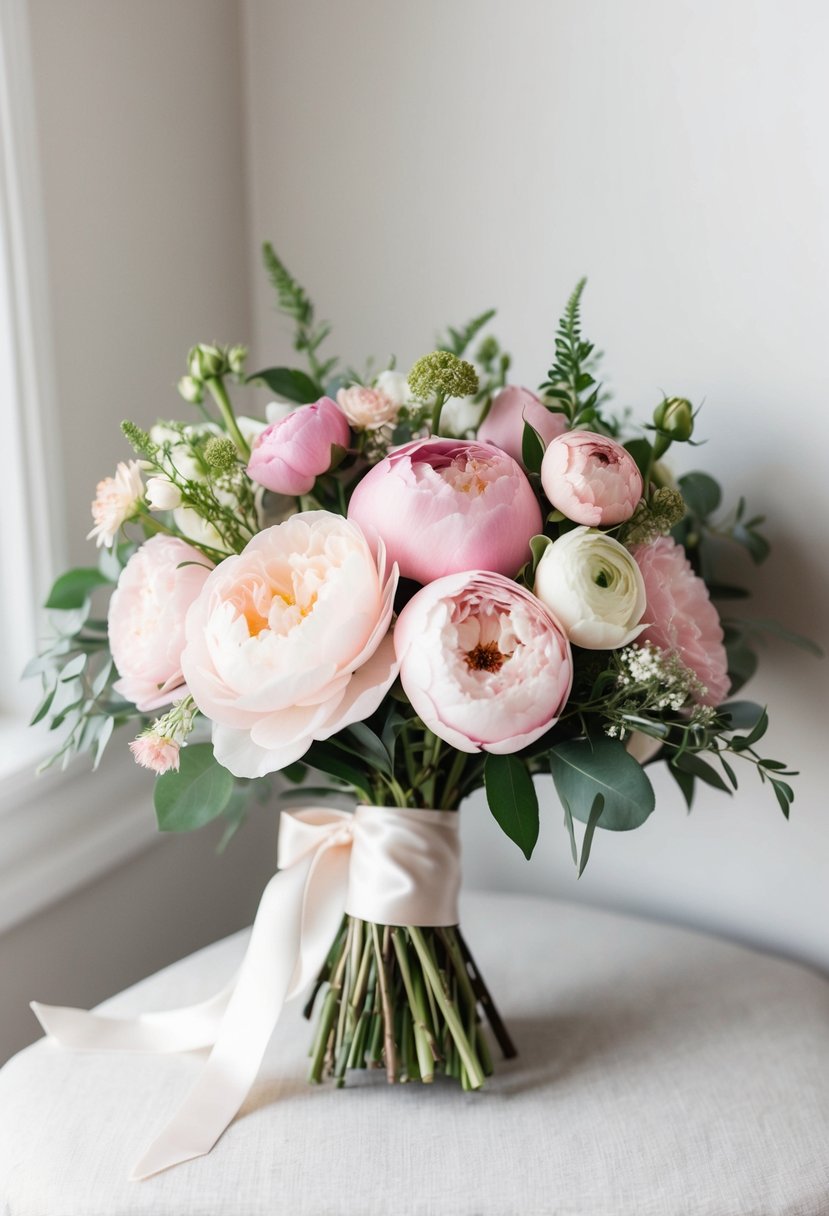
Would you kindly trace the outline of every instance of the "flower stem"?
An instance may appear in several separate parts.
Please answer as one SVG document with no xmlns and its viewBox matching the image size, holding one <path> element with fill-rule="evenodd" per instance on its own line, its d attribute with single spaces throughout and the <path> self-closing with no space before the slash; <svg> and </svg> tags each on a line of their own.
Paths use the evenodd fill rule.
<svg viewBox="0 0 829 1216">
<path fill-rule="evenodd" d="M 484 1083 L 484 1076 L 479 1063 L 470 1044 L 454 1003 L 445 989 L 438 969 L 421 929 L 414 926 L 406 926 L 421 963 L 425 977 L 433 991 L 437 1002 L 450 1030 L 465 1068 L 468 1073 L 470 1088 L 479 1089 Z"/>
<path fill-rule="evenodd" d="M 228 395 L 222 378 L 210 377 L 205 383 L 218 407 L 226 428 L 241 456 L 247 461 L 250 457 L 251 452 L 248 444 L 241 433 Z"/>
</svg>

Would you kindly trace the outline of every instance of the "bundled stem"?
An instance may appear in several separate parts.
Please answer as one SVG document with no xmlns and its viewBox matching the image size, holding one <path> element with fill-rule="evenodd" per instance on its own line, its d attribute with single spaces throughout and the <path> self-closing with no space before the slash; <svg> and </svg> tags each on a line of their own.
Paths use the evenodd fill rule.
<svg viewBox="0 0 829 1216">
<path fill-rule="evenodd" d="M 517 1054 L 478 970 L 457 928 L 386 927 L 346 916 L 304 1014 L 309 1018 L 321 989 L 327 985 L 311 1050 L 310 1080 L 317 1083 L 330 1076 L 338 1086 L 344 1085 L 348 1068 L 384 1068 L 388 1083 L 416 1081 L 429 1084 L 440 1073 L 457 1078 L 465 1089 L 479 1089 L 493 1069 L 480 1011 L 485 1013 L 505 1057 Z"/>
</svg>

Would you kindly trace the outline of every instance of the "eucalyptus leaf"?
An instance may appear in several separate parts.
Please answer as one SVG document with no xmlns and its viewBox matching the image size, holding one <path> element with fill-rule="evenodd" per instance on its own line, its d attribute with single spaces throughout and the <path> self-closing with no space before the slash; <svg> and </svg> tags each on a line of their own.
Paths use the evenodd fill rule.
<svg viewBox="0 0 829 1216">
<path fill-rule="evenodd" d="M 109 584 L 111 580 L 96 567 L 72 569 L 59 577 L 52 586 L 44 605 L 45 609 L 67 611 L 82 608 L 95 588 L 102 585 Z"/>
<path fill-rule="evenodd" d="M 706 761 L 701 758 L 698 754 L 686 751 L 672 760 L 671 767 L 690 774 L 708 784 L 726 793 L 731 794 L 731 789 L 717 771 Z"/>
<path fill-rule="evenodd" d="M 525 764 L 514 755 L 498 755 L 490 753 L 486 759 L 484 773 L 486 795 L 489 809 L 507 836 L 516 843 L 529 861 L 537 841 L 539 829 L 539 811 L 537 797 L 531 776 Z"/>
<path fill-rule="evenodd" d="M 215 760 L 211 743 L 189 745 L 181 750 L 179 770 L 166 773 L 156 780 L 154 795 L 155 808 L 160 831 L 182 832 L 195 830 L 222 814 L 230 802 L 234 789 L 234 777 Z"/>
<path fill-rule="evenodd" d="M 559 797 L 569 806 L 573 816 L 588 824 L 598 794 L 603 796 L 604 804 L 597 826 L 614 831 L 632 830 L 644 823 L 654 809 L 655 799 L 653 788 L 641 765 L 628 753 L 620 741 L 605 737 L 593 740 L 573 740 L 557 744 L 549 753 L 551 771 Z"/>
<path fill-rule="evenodd" d="M 278 367 L 259 371 L 247 377 L 247 382 L 262 382 L 277 395 L 295 404 L 307 404 L 315 402 L 323 395 L 322 387 L 301 370 Z"/>
<path fill-rule="evenodd" d="M 691 512 L 698 517 L 704 519 L 713 513 L 720 505 L 722 496 L 720 487 L 713 477 L 700 471 L 690 472 L 679 478 L 678 484 L 683 498 Z"/>
</svg>

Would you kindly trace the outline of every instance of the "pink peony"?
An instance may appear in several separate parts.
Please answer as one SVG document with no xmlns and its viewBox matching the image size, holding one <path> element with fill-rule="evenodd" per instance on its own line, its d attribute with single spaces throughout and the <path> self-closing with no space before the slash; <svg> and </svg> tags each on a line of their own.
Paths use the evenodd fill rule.
<svg viewBox="0 0 829 1216">
<path fill-rule="evenodd" d="M 545 453 L 541 469 L 542 486 L 551 504 L 573 522 L 594 527 L 615 525 L 630 518 L 643 493 L 642 477 L 632 457 L 622 446 L 611 439 L 588 431 L 569 431 L 550 441 Z"/>
<path fill-rule="evenodd" d="M 332 399 L 324 397 L 317 402 L 294 409 L 286 416 L 270 424 L 255 441 L 247 469 L 248 475 L 256 482 L 274 493 L 295 496 L 307 493 L 312 489 L 316 478 L 330 468 L 332 444 L 347 448 L 350 440 L 349 426 L 344 413 Z"/>
<path fill-rule="evenodd" d="M 525 421 L 530 424 L 546 444 L 565 432 L 567 428 L 566 420 L 562 414 L 552 412 L 528 389 L 516 386 L 507 386 L 494 396 L 489 412 L 478 430 L 478 440 L 493 443 L 519 463 L 523 465 L 522 448 Z"/>
<path fill-rule="evenodd" d="M 122 571 L 109 605 L 108 630 L 111 652 L 120 677 L 113 688 L 143 712 L 156 709 L 184 695 L 181 655 L 185 641 L 185 616 L 208 577 L 210 565 L 202 554 L 180 539 L 158 535 L 146 541 L 131 557 Z"/>
<path fill-rule="evenodd" d="M 359 524 L 374 548 L 382 539 L 390 560 L 398 563 L 401 575 L 425 584 L 444 575 L 470 569 L 483 569 L 513 576 L 529 556 L 529 539 L 542 529 L 541 511 L 527 477 L 513 459 L 495 448 L 472 441 L 433 439 L 414 441 L 397 449 L 367 472 L 352 494 L 348 516 Z"/>
<path fill-rule="evenodd" d="M 150 770 L 159 775 L 172 770 L 178 771 L 180 759 L 180 746 L 177 742 L 159 735 L 153 731 L 148 731 L 140 735 L 128 745 L 137 764 Z"/>
<path fill-rule="evenodd" d="M 257 534 L 240 554 L 225 559 L 208 577 L 186 620 L 187 645 L 181 659 L 188 686 L 199 710 L 212 720 L 215 758 L 236 776 L 252 778 L 274 772 L 301 758 L 314 740 L 322 740 L 375 712 L 397 673 L 390 628 L 397 577 L 396 567 L 387 572 L 383 548 L 375 559 L 358 525 L 330 512 L 313 511 L 298 514 Z"/>
<path fill-rule="evenodd" d="M 569 695 L 573 675 L 570 647 L 556 620 L 530 592 L 505 577 L 485 571 L 472 571 L 443 577 L 420 590 L 404 608 L 396 624 L 394 636 L 402 686 L 417 713 L 432 732 L 462 752 L 512 753 L 532 743 L 554 724 Z"/>
<path fill-rule="evenodd" d="M 380 389 L 359 385 L 340 389 L 337 394 L 337 402 L 348 421 L 356 430 L 375 430 L 395 421 L 399 412 L 400 406 L 393 398 Z"/>
<path fill-rule="evenodd" d="M 695 575 L 683 548 L 669 537 L 661 537 L 652 544 L 635 546 L 632 551 L 643 575 L 647 598 L 646 619 L 651 623 L 638 639 L 640 645 L 649 642 L 660 650 L 675 653 L 686 667 L 697 676 L 706 690 L 696 698 L 701 704 L 717 706 L 726 698 L 730 685 L 727 673 L 727 659 L 719 617 L 703 580 Z"/>
</svg>

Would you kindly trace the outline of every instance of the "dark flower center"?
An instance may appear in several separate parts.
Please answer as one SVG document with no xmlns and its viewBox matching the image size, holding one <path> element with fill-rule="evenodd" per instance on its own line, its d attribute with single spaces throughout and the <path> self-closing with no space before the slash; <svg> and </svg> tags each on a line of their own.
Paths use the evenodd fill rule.
<svg viewBox="0 0 829 1216">
<path fill-rule="evenodd" d="M 494 641 L 484 644 L 479 644 L 470 651 L 466 653 L 465 660 L 470 669 L 491 672 L 499 671 L 505 660 L 505 656 L 500 651 Z"/>
</svg>

